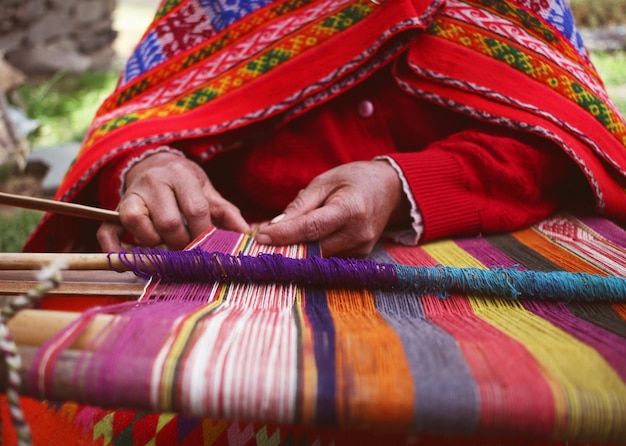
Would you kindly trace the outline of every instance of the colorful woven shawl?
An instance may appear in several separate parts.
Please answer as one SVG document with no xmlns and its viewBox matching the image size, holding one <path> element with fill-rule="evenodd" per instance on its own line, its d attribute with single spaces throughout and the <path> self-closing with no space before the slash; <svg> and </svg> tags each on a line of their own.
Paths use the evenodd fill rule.
<svg viewBox="0 0 626 446">
<path fill-rule="evenodd" d="M 32 370 L 31 383 L 38 398 L 77 401 L 58 405 L 25 401 L 35 439 L 61 431 L 68 445 L 72 444 L 168 444 L 362 444 L 491 444 L 555 444 L 562 442 L 626 442 L 626 305 L 603 301 L 603 296 L 590 294 L 581 301 L 565 296 L 557 300 L 517 299 L 454 294 L 446 295 L 411 290 L 355 289 L 217 281 L 208 283 L 158 284 L 149 289 L 140 301 L 91 310 L 40 350 Z M 377 263 L 487 268 L 493 267 L 550 272 L 567 271 L 626 277 L 626 231 L 605 219 L 559 215 L 526 229 L 503 235 L 436 241 L 417 248 L 389 244 L 379 245 L 371 256 Z M 246 236 L 214 229 L 197 245 L 209 251 L 257 256 L 262 248 Z M 93 343 L 80 352 L 70 348 L 74 338 L 89 327 L 89 322 L 103 315 L 110 317 Z M 316 247 L 292 246 L 268 251 L 295 258 L 310 258 Z"/>
<path fill-rule="evenodd" d="M 623 188 L 626 162 L 626 124 L 609 97 L 589 60 L 565 0 L 388 0 L 379 4 L 366 0 L 178 0 L 164 1 L 123 72 L 118 87 L 100 108 L 85 139 L 82 151 L 57 193 L 57 199 L 96 205 L 95 178 L 102 167 L 119 152 L 140 147 L 149 148 L 189 138 L 204 138 L 186 154 L 201 163 L 211 159 L 218 152 L 255 142 L 255 138 L 353 86 L 387 62 L 394 60 L 398 80 L 406 91 L 477 118 L 540 135 L 555 141 L 579 164 L 594 192 L 598 213 L 626 222 L 626 200 Z M 78 249 L 77 233 L 85 233 L 93 244 L 93 228 L 63 216 L 47 215 L 26 249 L 61 251 Z"/>
</svg>

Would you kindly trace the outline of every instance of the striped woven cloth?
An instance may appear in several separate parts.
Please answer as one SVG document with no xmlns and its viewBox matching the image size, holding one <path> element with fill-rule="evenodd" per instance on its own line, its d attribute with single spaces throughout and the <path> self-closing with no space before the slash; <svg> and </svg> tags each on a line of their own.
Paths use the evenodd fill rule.
<svg viewBox="0 0 626 446">
<path fill-rule="evenodd" d="M 419 293 L 338 289 L 322 290 L 291 285 L 214 283 L 152 286 L 140 302 L 102 308 L 86 313 L 81 321 L 43 348 L 31 378 L 40 384 L 38 397 L 51 400 L 67 397 L 54 388 L 55 377 L 69 373 L 56 359 L 96 314 L 117 315 L 102 337 L 78 360 L 73 379 L 75 403 L 39 409 L 40 419 L 54 419 L 53 412 L 65 421 L 55 426 L 96 441 L 108 425 L 107 438 L 133 438 L 140 424 L 149 419 L 154 442 L 202 438 L 205 444 L 247 444 L 230 438 L 227 420 L 237 419 L 233 433 L 247 429 L 251 442 L 265 436 L 314 444 L 315 440 L 346 444 L 376 442 L 443 435 L 453 438 L 500 438 L 502 444 L 567 441 L 626 442 L 626 304 L 604 304 L 599 296 L 589 296 L 593 302 L 519 300 L 453 295 L 444 297 Z M 381 243 L 371 256 L 375 261 L 405 264 L 518 268 L 539 271 L 570 271 L 626 277 L 626 231 L 605 219 L 594 217 L 579 218 L 564 213 L 512 234 L 438 241 L 416 248 Z M 204 249 L 258 255 L 260 247 L 247 237 L 214 229 L 199 243 Z M 307 257 L 307 246 L 290 246 L 272 251 L 293 257 Z M 156 414 L 109 409 L 122 407 L 160 413 Z M 168 434 L 156 435 L 166 425 Z"/>
</svg>

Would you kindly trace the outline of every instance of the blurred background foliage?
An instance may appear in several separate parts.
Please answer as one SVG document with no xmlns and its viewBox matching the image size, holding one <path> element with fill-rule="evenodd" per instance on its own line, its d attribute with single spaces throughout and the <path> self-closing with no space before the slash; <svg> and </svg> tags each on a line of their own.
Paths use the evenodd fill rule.
<svg viewBox="0 0 626 446">
<path fill-rule="evenodd" d="M 570 4 L 577 24 L 582 27 L 589 27 L 593 28 L 597 27 L 618 25 L 622 24 L 626 24 L 626 0 L 570 0 Z"/>
</svg>

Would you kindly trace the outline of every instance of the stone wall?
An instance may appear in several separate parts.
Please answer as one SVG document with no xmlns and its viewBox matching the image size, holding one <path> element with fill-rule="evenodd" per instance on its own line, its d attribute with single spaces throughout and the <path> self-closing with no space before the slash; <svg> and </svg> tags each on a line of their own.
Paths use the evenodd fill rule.
<svg viewBox="0 0 626 446">
<path fill-rule="evenodd" d="M 11 64 L 28 75 L 53 73 L 61 70 L 79 73 L 91 69 L 103 69 L 110 68 L 115 55 L 112 44 L 117 34 L 113 27 L 113 15 L 116 5 L 116 0 L 0 0 L 0 50 Z"/>
</svg>

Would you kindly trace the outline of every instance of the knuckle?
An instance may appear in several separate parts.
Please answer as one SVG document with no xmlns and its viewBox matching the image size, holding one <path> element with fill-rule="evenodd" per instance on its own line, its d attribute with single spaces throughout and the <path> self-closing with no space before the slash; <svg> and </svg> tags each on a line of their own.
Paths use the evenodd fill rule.
<svg viewBox="0 0 626 446">
<path fill-rule="evenodd" d="M 367 224 L 362 227 L 362 229 L 360 235 L 360 241 L 363 243 L 370 243 L 378 239 L 379 235 L 378 231 L 371 225 Z"/>
<path fill-rule="evenodd" d="M 304 225 L 304 232 L 303 236 L 306 241 L 315 241 L 320 240 L 322 233 L 322 223 L 318 219 L 312 218 L 307 218 L 307 219 Z"/>
<path fill-rule="evenodd" d="M 189 208 L 186 213 L 187 220 L 195 220 L 204 218 L 211 213 L 211 206 L 204 201 L 200 201 L 195 203 Z"/>
<path fill-rule="evenodd" d="M 147 218 L 145 214 L 141 212 L 134 208 L 120 208 L 120 219 L 123 225 L 127 228 L 134 228 L 142 225 L 143 221 Z"/>
<path fill-rule="evenodd" d="M 174 216 L 170 217 L 164 217 L 158 221 L 158 228 L 160 232 L 167 234 L 176 233 L 182 226 L 182 221 L 178 218 Z"/>
<path fill-rule="evenodd" d="M 352 219 L 360 221 L 364 221 L 368 218 L 368 214 L 363 200 L 358 199 L 358 198 L 354 196 L 349 200 L 342 200 L 338 202 L 338 205 L 341 209 L 344 215 L 348 216 Z"/>
<path fill-rule="evenodd" d="M 137 185 L 143 187 L 153 189 L 157 188 L 161 184 L 163 183 L 163 175 L 157 173 L 153 175 L 143 175 L 137 179 Z"/>
</svg>

